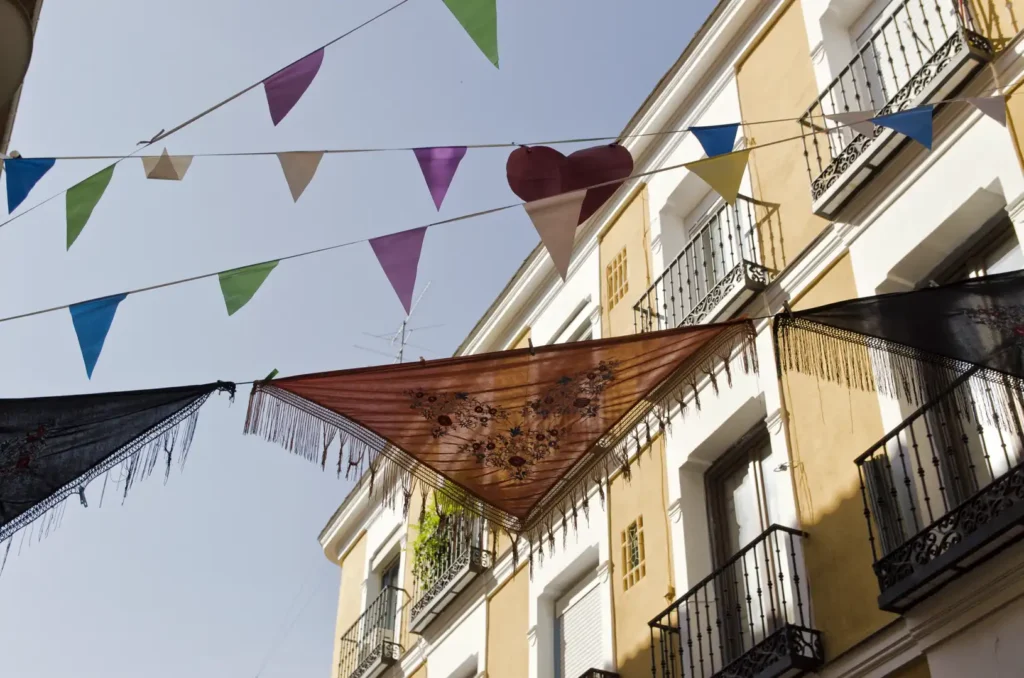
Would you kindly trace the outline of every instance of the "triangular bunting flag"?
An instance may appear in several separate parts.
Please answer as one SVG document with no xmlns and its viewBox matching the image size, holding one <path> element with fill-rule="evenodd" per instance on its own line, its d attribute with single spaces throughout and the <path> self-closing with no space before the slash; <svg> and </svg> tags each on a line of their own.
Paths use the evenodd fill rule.
<svg viewBox="0 0 1024 678">
<path fill-rule="evenodd" d="M 690 127 L 689 131 L 695 135 L 709 158 L 731 152 L 735 144 L 739 123 L 730 123 L 721 125 Z"/>
<path fill-rule="evenodd" d="M 69 309 L 80 347 L 87 374 L 90 379 L 103 347 L 106 337 L 119 304 L 126 298 L 127 294 L 116 295 L 72 305 Z"/>
<path fill-rule="evenodd" d="M 499 67 L 496 0 L 444 0 L 445 4 L 481 50 L 495 67 Z"/>
<path fill-rule="evenodd" d="M 112 177 L 116 165 L 112 164 L 69 189 L 66 194 L 67 250 L 71 247 L 84 228 L 98 202 L 104 193 Z"/>
<path fill-rule="evenodd" d="M 411 311 L 412 300 L 423 241 L 427 226 L 413 229 L 372 239 L 369 242 L 382 268 L 408 315 Z"/>
<path fill-rule="evenodd" d="M 566 279 L 571 259 L 576 229 L 580 213 L 587 191 L 584 189 L 561 194 L 526 203 L 524 207 L 539 234 L 541 239 L 562 279 Z"/>
<path fill-rule="evenodd" d="M 272 120 L 275 126 L 281 122 L 303 95 L 317 74 L 323 60 L 324 51 L 322 48 L 293 63 L 265 79 L 263 83 Z"/>
<path fill-rule="evenodd" d="M 965 100 L 984 114 L 997 122 L 1004 127 L 1006 126 L 1006 108 L 1004 95 L 989 97 L 969 97 Z"/>
<path fill-rule="evenodd" d="M 313 178 L 324 153 L 323 151 L 297 152 L 284 152 L 276 154 L 281 166 L 294 201 L 297 201 Z"/>
<path fill-rule="evenodd" d="M 715 157 L 707 158 L 683 165 L 698 176 L 723 198 L 730 205 L 735 203 L 746 167 L 751 148 Z"/>
<path fill-rule="evenodd" d="M 414 152 L 436 207 L 439 210 L 449 188 L 460 163 L 467 151 L 467 147 L 434 147 L 432 148 L 416 148 Z"/>
<path fill-rule="evenodd" d="M 8 212 L 12 212 L 25 200 L 29 193 L 36 184 L 55 164 L 55 158 L 8 158 L 3 161 L 6 177 Z"/>
<path fill-rule="evenodd" d="M 192 155 L 170 156 L 165 148 L 160 156 L 142 156 L 142 161 L 145 173 L 148 179 L 171 180 L 179 181 L 183 179 L 193 159 Z"/>
<path fill-rule="evenodd" d="M 230 270 L 219 273 L 219 281 L 227 311 L 230 316 L 246 305 L 252 298 L 279 262 L 273 261 Z"/>
<path fill-rule="evenodd" d="M 856 132 L 866 137 L 873 137 L 875 128 L 871 121 L 875 116 L 877 112 L 865 110 L 866 111 L 853 111 L 830 114 L 826 114 L 824 117 L 837 123 L 843 126 L 848 126 Z"/>
<path fill-rule="evenodd" d="M 915 140 L 930 150 L 932 146 L 933 136 L 933 105 L 923 105 L 900 112 L 876 117 L 871 119 L 873 123 L 893 130 Z"/>
</svg>

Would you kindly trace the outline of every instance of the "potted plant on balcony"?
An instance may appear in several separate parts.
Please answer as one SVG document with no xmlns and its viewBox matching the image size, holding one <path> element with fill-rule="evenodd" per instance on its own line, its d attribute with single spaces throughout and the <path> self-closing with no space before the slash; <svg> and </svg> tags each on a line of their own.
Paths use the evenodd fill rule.
<svg viewBox="0 0 1024 678">
<path fill-rule="evenodd" d="M 447 558 L 449 547 L 445 527 L 437 510 L 435 497 L 431 496 L 427 507 L 417 527 L 418 532 L 413 544 L 413 575 L 420 590 L 429 589 L 440 572 Z"/>
</svg>

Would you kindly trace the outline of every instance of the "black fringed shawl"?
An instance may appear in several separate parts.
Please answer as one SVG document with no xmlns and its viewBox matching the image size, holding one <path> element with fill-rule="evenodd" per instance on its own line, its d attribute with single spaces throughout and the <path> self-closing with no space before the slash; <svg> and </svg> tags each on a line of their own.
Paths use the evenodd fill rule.
<svg viewBox="0 0 1024 678">
<path fill-rule="evenodd" d="M 791 370 L 856 387 L 919 401 L 935 395 L 933 385 L 951 384 L 970 371 L 972 378 L 1003 382 L 1008 378 L 1024 378 L 1024 272 L 1013 272 L 912 291 L 849 300 L 776 317 L 774 326 L 779 373 Z M 920 379 L 922 365 L 933 378 Z"/>
<path fill-rule="evenodd" d="M 159 461 L 163 461 L 169 471 L 174 451 L 183 459 L 192 437 L 199 408 L 215 390 L 234 392 L 234 385 L 220 382 L 213 384 L 129 392 L 23 399 L 0 400 L 0 543 L 76 494 L 86 504 L 85 485 L 119 464 L 125 464 L 124 491 L 139 477 L 151 473 Z"/>
</svg>

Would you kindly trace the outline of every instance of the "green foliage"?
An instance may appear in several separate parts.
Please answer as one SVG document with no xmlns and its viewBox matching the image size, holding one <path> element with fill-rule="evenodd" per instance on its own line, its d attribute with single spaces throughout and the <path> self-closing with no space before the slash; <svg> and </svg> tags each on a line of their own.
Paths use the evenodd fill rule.
<svg viewBox="0 0 1024 678">
<path fill-rule="evenodd" d="M 436 506 L 436 501 L 432 495 L 422 520 L 418 526 L 418 533 L 413 545 L 413 575 L 423 588 L 429 588 L 438 574 L 441 566 L 446 558 L 449 547 L 445 532 L 441 528 L 441 523 Z"/>
</svg>

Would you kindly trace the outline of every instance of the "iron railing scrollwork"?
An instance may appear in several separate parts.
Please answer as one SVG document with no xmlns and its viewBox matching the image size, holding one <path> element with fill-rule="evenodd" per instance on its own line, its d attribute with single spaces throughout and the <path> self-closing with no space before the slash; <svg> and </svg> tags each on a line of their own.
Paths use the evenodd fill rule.
<svg viewBox="0 0 1024 678">
<path fill-rule="evenodd" d="M 977 376 L 975 367 L 916 410 L 856 460 L 868 537 L 880 590 L 879 606 L 892 611 L 904 611 L 926 592 L 930 581 L 948 572 L 962 570 L 956 564 L 998 538 L 1015 524 L 1024 523 L 1024 393 L 1016 381 L 996 382 Z"/>
<path fill-rule="evenodd" d="M 645 292 L 634 306 L 635 332 L 647 332 L 706 322 L 718 306 L 741 288 L 756 290 L 763 289 L 770 282 L 771 273 L 763 264 L 763 242 L 766 238 L 774 249 L 774 237 L 770 225 L 777 212 L 772 205 L 741 196 L 731 205 L 722 203 L 703 219 L 694 230 L 694 234 L 657 280 Z"/>
<path fill-rule="evenodd" d="M 340 652 L 337 678 L 363 678 L 377 665 L 395 663 L 404 651 L 398 640 L 398 613 L 404 602 L 404 591 L 395 587 L 388 586 L 368 605 L 366 610 L 340 639 Z"/>
<path fill-rule="evenodd" d="M 803 560 L 803 532 L 774 524 L 650 622 L 652 674 L 656 678 L 688 678 L 719 676 L 750 678 L 754 676 L 779 675 L 791 669 L 810 670 L 823 664 L 824 656 L 820 632 L 814 629 L 810 612 L 810 600 Z"/>
<path fill-rule="evenodd" d="M 950 0 L 903 0 L 890 9 L 888 17 L 856 50 L 856 54 L 808 108 L 800 120 L 800 125 L 817 133 L 803 137 L 803 149 L 811 186 L 812 199 L 817 201 L 839 180 L 880 136 L 890 132 L 880 127 L 875 127 L 872 134 L 865 135 L 825 116 L 852 112 L 869 111 L 882 115 L 900 112 L 916 105 L 918 97 L 947 70 L 958 54 L 965 50 L 990 58 L 995 51 L 988 39 L 967 29 Z"/>
</svg>

